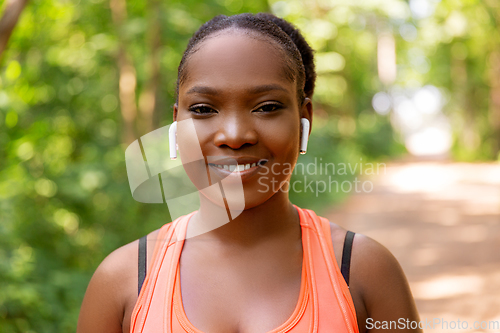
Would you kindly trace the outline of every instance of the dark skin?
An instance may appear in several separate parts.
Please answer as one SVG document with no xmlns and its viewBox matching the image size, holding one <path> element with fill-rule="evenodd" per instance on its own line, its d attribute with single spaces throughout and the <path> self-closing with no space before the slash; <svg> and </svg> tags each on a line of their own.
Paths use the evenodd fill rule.
<svg viewBox="0 0 500 333">
<path fill-rule="evenodd" d="M 299 220 L 297 212 L 290 202 L 286 191 L 260 191 L 259 175 L 255 174 L 243 181 L 245 197 L 245 210 L 231 222 L 204 234 L 186 239 L 180 261 L 182 299 L 186 315 L 194 326 L 205 332 L 230 333 L 254 333 L 267 332 L 279 326 L 289 318 L 295 308 L 299 296 L 303 253 Z M 304 117 L 312 121 L 312 103 L 307 98 L 299 105 L 297 95 L 297 84 L 284 75 L 282 62 L 283 52 L 276 43 L 229 30 L 206 40 L 188 61 L 188 77 L 179 88 L 179 102 L 174 108 L 174 117 L 178 122 L 192 118 L 204 156 L 231 156 L 235 158 L 262 158 L 268 160 L 268 167 L 275 166 L 274 179 L 280 183 L 291 177 L 283 172 L 283 164 L 288 163 L 295 164 L 297 160 L 300 135 L 300 118 Z M 355 307 L 360 332 L 367 332 L 365 324 L 368 317 L 376 321 L 396 321 L 400 318 L 418 321 L 418 315 L 404 274 L 395 258 L 382 245 L 367 237 L 357 234 L 354 241 L 351 266 L 350 290 Z M 137 251 L 138 241 L 134 241 L 112 252 L 97 269 L 90 283 L 82 305 L 77 333 L 129 332 L 131 314 L 137 299 Z M 346 230 L 330 222 L 332 239 L 337 263 L 339 267 Z M 192 218 L 189 225 L 202 224 L 214 203 L 201 194 L 201 209 Z M 148 234 L 148 265 L 152 262 L 152 255 L 158 230 Z M 180 136 L 179 149 L 189 148 Z M 397 332 L 421 332 L 421 330 L 397 330 Z M 373 329 L 369 332 L 391 332 Z"/>
</svg>

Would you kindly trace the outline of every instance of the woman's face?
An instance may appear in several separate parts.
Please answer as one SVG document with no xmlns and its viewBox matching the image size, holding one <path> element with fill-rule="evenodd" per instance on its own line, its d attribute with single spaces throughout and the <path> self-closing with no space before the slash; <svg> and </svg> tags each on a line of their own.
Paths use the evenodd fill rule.
<svg viewBox="0 0 500 333">
<path fill-rule="evenodd" d="M 194 184 L 199 188 L 205 187 L 207 182 L 202 180 L 208 171 L 209 182 L 213 184 L 227 177 L 236 177 L 230 171 L 235 168 L 239 169 L 245 197 L 245 210 L 254 207 L 266 201 L 274 195 L 286 195 L 287 185 L 283 186 L 289 178 L 298 156 L 300 132 L 300 118 L 305 117 L 311 120 L 311 107 L 309 99 L 302 105 L 298 106 L 296 81 L 291 79 L 286 73 L 283 59 L 285 55 L 278 45 L 262 38 L 258 39 L 238 31 L 226 31 L 205 40 L 186 62 L 186 78 L 179 87 L 178 103 L 174 108 L 174 118 L 179 122 L 188 119 L 192 120 L 205 161 L 189 164 L 185 169 Z M 181 159 L 193 160 L 193 135 L 183 134 L 180 125 L 178 131 L 178 142 Z"/>
</svg>

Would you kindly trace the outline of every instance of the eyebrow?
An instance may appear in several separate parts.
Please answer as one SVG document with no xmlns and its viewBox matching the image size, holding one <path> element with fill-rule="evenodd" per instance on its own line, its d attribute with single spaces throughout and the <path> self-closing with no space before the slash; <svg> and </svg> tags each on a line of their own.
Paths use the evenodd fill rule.
<svg viewBox="0 0 500 333">
<path fill-rule="evenodd" d="M 288 92 L 288 90 L 280 85 L 276 84 L 268 84 L 264 85 L 261 85 L 253 87 L 247 91 L 252 94 L 257 94 L 269 91 L 277 90 L 282 91 Z M 187 91 L 187 94 L 191 94 L 196 93 L 208 95 L 218 95 L 220 94 L 220 90 L 211 87 L 205 86 L 195 86 L 193 87 Z"/>
<path fill-rule="evenodd" d="M 258 94 L 264 92 L 276 90 L 288 92 L 288 90 L 281 86 L 277 84 L 270 84 L 266 85 L 262 85 L 254 87 L 248 91 L 253 94 Z"/>
<path fill-rule="evenodd" d="M 206 86 L 196 86 L 194 87 L 193 87 L 187 91 L 187 94 L 191 94 L 196 93 L 210 95 L 217 95 L 219 94 L 219 90 Z"/>
</svg>

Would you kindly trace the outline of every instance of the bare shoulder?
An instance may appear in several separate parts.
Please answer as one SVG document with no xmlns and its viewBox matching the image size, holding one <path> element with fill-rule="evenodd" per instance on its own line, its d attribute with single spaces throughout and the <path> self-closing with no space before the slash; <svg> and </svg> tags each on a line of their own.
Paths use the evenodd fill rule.
<svg viewBox="0 0 500 333">
<path fill-rule="evenodd" d="M 110 254 L 103 260 L 94 273 L 89 283 L 81 308 L 77 328 L 77 333 L 96 332 L 122 332 L 122 323 L 125 306 L 127 300 L 131 295 L 134 277 L 135 279 L 137 275 L 137 250 L 138 241 L 136 240 L 117 249 Z"/>
<path fill-rule="evenodd" d="M 138 239 L 115 250 L 111 253 L 103 260 L 94 273 L 90 281 L 82 303 L 77 328 L 77 333 L 96 332 L 108 332 L 112 333 L 117 332 L 122 332 L 122 326 L 125 324 L 124 319 L 131 309 L 137 298 L 138 254 Z M 148 258 L 150 256 L 158 230 L 148 234 L 148 240 L 151 239 L 153 244 L 148 244 Z"/>
<path fill-rule="evenodd" d="M 360 332 L 378 332 L 376 323 L 392 321 L 418 321 L 419 318 L 407 279 L 399 263 L 392 253 L 384 246 L 370 237 L 356 233 L 353 242 L 350 271 L 350 290 L 356 310 Z M 346 230 L 331 222 L 333 247 L 336 242 L 341 256 Z M 421 332 L 417 330 L 411 330 L 401 326 L 398 332 L 410 331 L 415 332 Z"/>
</svg>

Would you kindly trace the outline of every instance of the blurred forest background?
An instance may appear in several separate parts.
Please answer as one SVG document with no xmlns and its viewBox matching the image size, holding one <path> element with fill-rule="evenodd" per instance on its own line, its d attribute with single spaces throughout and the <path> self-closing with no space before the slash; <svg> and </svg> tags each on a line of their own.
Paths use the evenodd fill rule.
<svg viewBox="0 0 500 333">
<path fill-rule="evenodd" d="M 315 119 L 308 154 L 300 158 L 303 163 L 313 162 L 315 158 L 334 163 L 383 162 L 405 154 L 443 156 L 460 161 L 499 160 L 500 135 L 500 3 L 495 0 L 381 0 L 360 1 L 332 0 L 284 1 L 200 0 L 142 1 L 108 0 L 4 0 L 0 10 L 0 332 L 74 332 L 81 302 L 91 274 L 105 256 L 118 247 L 136 239 L 170 221 L 166 205 L 142 204 L 134 201 L 130 192 L 124 158 L 127 145 L 148 132 L 171 123 L 177 67 L 189 37 L 203 23 L 218 14 L 268 11 L 289 20 L 298 26 L 316 51 L 318 78 L 315 99 Z M 317 198 L 309 194 L 291 193 L 292 201 L 302 206 L 321 210 L 343 199 L 347 194 L 332 192 Z M 339 181 L 353 179 L 352 175 L 338 175 Z"/>
</svg>

